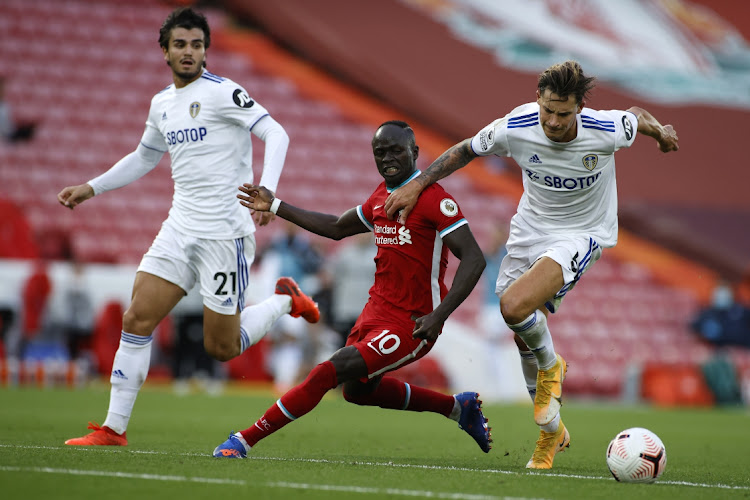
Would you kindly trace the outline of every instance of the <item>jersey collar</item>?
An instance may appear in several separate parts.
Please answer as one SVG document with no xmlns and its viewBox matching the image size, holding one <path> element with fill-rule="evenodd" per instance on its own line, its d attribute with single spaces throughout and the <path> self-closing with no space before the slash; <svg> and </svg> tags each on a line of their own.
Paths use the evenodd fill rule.
<svg viewBox="0 0 750 500">
<path fill-rule="evenodd" d="M 386 185 L 386 189 L 388 193 L 390 193 L 403 186 L 412 180 L 416 177 L 421 174 L 421 172 L 418 168 L 410 177 L 399 185 L 393 188 L 388 188 Z"/>
</svg>

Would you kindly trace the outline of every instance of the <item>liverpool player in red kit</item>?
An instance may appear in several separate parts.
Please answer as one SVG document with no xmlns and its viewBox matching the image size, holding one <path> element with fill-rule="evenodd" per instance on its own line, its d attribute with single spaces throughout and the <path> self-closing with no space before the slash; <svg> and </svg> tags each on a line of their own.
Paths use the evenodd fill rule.
<svg viewBox="0 0 750 500">
<path fill-rule="evenodd" d="M 256 211 L 271 212 L 311 232 L 334 240 L 369 231 L 373 231 L 377 247 L 375 281 L 369 293 L 370 297 L 347 339 L 346 346 L 334 353 L 330 359 L 316 366 L 303 382 L 286 393 L 251 427 L 233 434 L 213 451 L 215 457 L 242 458 L 259 441 L 312 410 L 328 391 L 343 383 L 344 399 L 355 404 L 410 411 L 427 411 L 441 414 L 456 421 L 478 444 L 485 453 L 490 449 L 491 435 L 476 392 L 466 392 L 452 396 L 408 384 L 385 374 L 419 359 L 428 353 L 437 339 L 447 318 L 467 297 L 476 284 L 485 266 L 484 257 L 456 202 L 440 185 L 434 184 L 423 192 L 405 225 L 389 220 L 383 206 L 388 195 L 420 174 L 416 167 L 419 149 L 412 129 L 402 121 L 387 121 L 378 128 L 372 141 L 375 163 L 384 180 L 365 203 L 338 216 L 308 211 L 278 200 L 266 187 L 244 184 L 238 197 L 243 205 Z M 460 260 L 451 289 L 443 283 L 448 259 L 448 249 Z"/>
</svg>

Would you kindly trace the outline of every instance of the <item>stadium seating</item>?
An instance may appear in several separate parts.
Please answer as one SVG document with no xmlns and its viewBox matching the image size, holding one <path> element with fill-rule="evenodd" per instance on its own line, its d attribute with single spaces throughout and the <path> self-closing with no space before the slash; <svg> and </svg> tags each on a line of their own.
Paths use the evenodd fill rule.
<svg viewBox="0 0 750 500">
<path fill-rule="evenodd" d="M 0 4 L 0 45 L 4 46 L 8 99 L 15 104 L 16 113 L 39 123 L 35 141 L 11 146 L 1 144 L 0 195 L 22 208 L 35 233 L 60 229 L 69 232 L 75 254 L 85 261 L 136 264 L 158 231 L 171 203 L 172 185 L 167 157 L 144 180 L 105 195 L 70 212 L 59 206 L 55 196 L 63 186 L 80 183 L 95 177 L 135 148 L 141 135 L 151 96 L 171 82 L 158 46 L 153 20 L 162 20 L 171 9 L 161 3 L 141 0 L 136 7 L 120 2 L 3 0 Z M 616 395 L 621 391 L 625 372 L 634 362 L 702 362 L 713 352 L 688 331 L 687 322 L 699 308 L 698 300 L 689 293 L 663 286 L 644 267 L 604 256 L 550 321 L 557 347 L 571 363 L 565 389 L 577 394 Z M 380 180 L 370 154 L 371 126 L 350 121 L 334 104 L 303 97 L 292 81 L 258 70 L 246 56 L 210 49 L 209 70 L 239 82 L 289 131 L 291 144 L 278 195 L 293 203 L 338 214 L 363 202 Z M 486 244 L 496 225 L 506 225 L 515 208 L 515 200 L 480 193 L 460 176 L 451 176 L 442 183 L 459 201 L 480 244 Z M 456 313 L 456 319 L 474 325 L 480 308 L 478 291 Z M 750 355 L 732 350 L 738 366 L 750 374 Z M 259 249 L 273 237 L 274 228 L 265 228 L 257 233 Z M 210 14 L 213 31 L 220 30 L 225 20 L 219 13 Z M 121 312 L 106 310 L 103 315 L 119 325 Z M 257 146 L 254 155 L 255 166 L 262 166 L 262 147 Z M 433 159 L 420 158 L 422 169 Z M 97 340 L 111 350 L 111 340 Z M 455 262 L 449 270 L 449 282 L 455 272 Z"/>
</svg>

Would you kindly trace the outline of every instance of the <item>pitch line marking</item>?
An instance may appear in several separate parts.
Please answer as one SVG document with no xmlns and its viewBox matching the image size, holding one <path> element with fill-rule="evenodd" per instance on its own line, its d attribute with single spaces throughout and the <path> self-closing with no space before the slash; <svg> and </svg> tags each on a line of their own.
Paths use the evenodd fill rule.
<svg viewBox="0 0 750 500">
<path fill-rule="evenodd" d="M 304 458 L 291 458 L 248 456 L 249 460 L 316 463 L 338 465 L 355 465 L 433 470 L 465 472 L 475 472 L 493 474 L 516 475 L 524 475 L 523 472 L 497 469 L 478 469 L 461 467 L 412 464 L 403 464 L 391 462 L 341 461 L 324 459 Z M 171 453 L 162 451 L 146 450 L 126 450 L 119 447 L 101 447 L 53 446 L 13 445 L 0 443 L 0 448 L 14 448 L 52 450 L 58 450 L 67 449 L 72 451 L 114 453 L 144 454 L 153 455 L 173 455 L 189 457 L 209 457 L 209 453 Z M 730 490 L 750 491 L 750 486 L 738 486 L 719 483 L 715 484 L 676 481 L 658 480 L 659 484 Z M 608 476 L 590 476 L 574 474 L 548 473 L 528 471 L 524 474 L 573 479 L 596 480 L 605 480 L 609 481 L 614 479 Z"/>
<path fill-rule="evenodd" d="M 412 490 L 392 488 L 379 488 L 350 485 L 341 485 L 283 482 L 253 482 L 252 485 L 261 487 L 344 492 L 351 493 L 434 498 L 456 500 L 545 500 L 543 499 L 531 499 L 524 497 L 504 497 L 489 495 Z M 39 467 L 0 466 L 0 472 L 27 472 L 120 478 L 163 481 L 208 483 L 212 484 L 241 486 L 250 486 L 249 481 L 217 478 L 131 473 L 106 471 L 66 469 Z"/>
</svg>

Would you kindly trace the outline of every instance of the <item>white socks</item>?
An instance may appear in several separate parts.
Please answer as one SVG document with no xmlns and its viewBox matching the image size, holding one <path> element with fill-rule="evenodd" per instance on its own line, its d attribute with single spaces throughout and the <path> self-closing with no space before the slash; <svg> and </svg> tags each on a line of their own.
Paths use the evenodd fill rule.
<svg viewBox="0 0 750 500">
<path fill-rule="evenodd" d="M 547 326 L 546 316 L 541 311 L 537 310 L 520 323 L 513 325 L 508 324 L 509 328 L 515 332 L 520 337 L 535 356 L 540 370 L 546 370 L 552 367 L 556 362 L 556 355 L 551 335 Z"/>
<path fill-rule="evenodd" d="M 118 349 L 112 366 L 110 402 L 107 417 L 103 424 L 119 434 L 126 432 L 128 424 L 137 395 L 148 374 L 151 355 L 152 336 L 145 337 L 127 333 L 123 331 Z"/>
<path fill-rule="evenodd" d="M 245 449 L 246 453 L 250 452 L 251 448 L 240 432 L 235 432 L 234 435 L 243 445 Z"/>
<path fill-rule="evenodd" d="M 540 425 L 540 429 L 544 431 L 544 432 L 553 433 L 557 431 L 559 427 L 560 419 L 560 414 L 558 413 L 553 419 L 551 422 L 545 425 L 541 426 Z"/>
<path fill-rule="evenodd" d="M 536 383 L 538 370 L 537 359 L 531 351 L 522 351 L 518 350 L 521 358 L 521 367 L 527 390 L 533 402 L 535 400 L 536 390 Z"/>
<path fill-rule="evenodd" d="M 539 369 L 550 369 L 556 362 L 556 355 L 551 335 L 547 326 L 546 317 L 541 311 L 537 310 L 519 324 L 513 325 L 508 325 L 526 344 L 530 351 L 519 351 L 521 362 L 521 366 L 526 386 L 533 402 L 536 394 L 536 382 Z M 539 428 L 546 432 L 555 432 L 559 429 L 560 417 L 559 412 L 552 421 Z"/>
<path fill-rule="evenodd" d="M 291 312 L 291 306 L 292 300 L 290 296 L 279 294 L 273 294 L 265 300 L 257 304 L 246 307 L 242 310 L 240 322 L 241 340 L 241 350 L 242 352 L 249 347 L 259 342 L 271 328 L 278 318 Z"/>
<path fill-rule="evenodd" d="M 145 337 L 127 333 L 123 331 L 118 349 L 112 367 L 110 401 L 108 413 L 104 425 L 121 435 L 126 431 L 137 395 L 147 376 L 150 364 L 152 336 Z M 258 304 L 244 308 L 241 313 L 240 326 L 241 347 L 242 351 L 260 341 L 271 328 L 276 320 L 283 315 L 291 312 L 291 296 L 275 294 Z"/>
<path fill-rule="evenodd" d="M 461 407 L 458 401 L 454 395 L 454 407 L 450 414 L 448 418 L 457 422 L 459 421 L 461 413 Z"/>
</svg>

